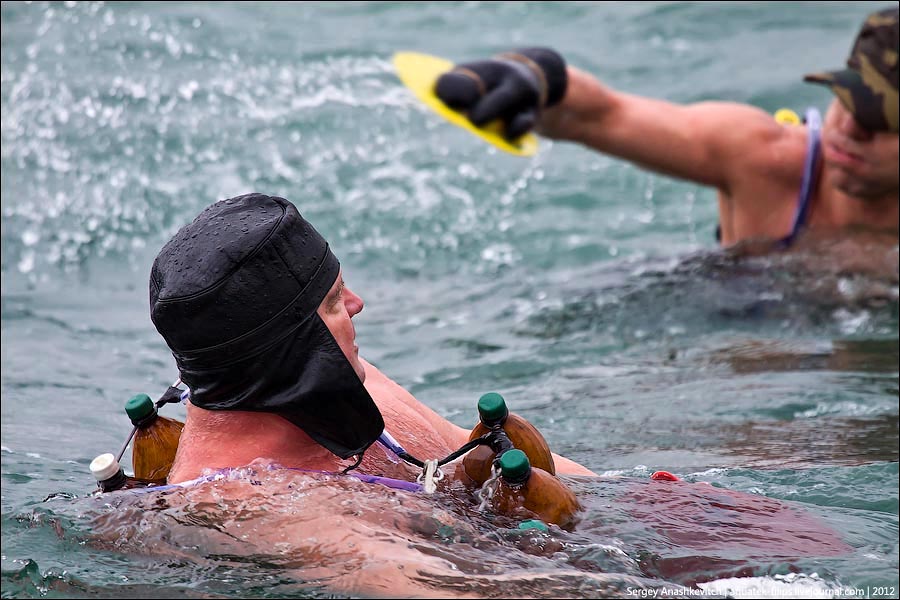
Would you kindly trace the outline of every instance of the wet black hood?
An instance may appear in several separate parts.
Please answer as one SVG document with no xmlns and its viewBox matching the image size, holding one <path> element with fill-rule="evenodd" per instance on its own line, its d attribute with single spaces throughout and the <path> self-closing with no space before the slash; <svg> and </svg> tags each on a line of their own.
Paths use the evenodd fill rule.
<svg viewBox="0 0 900 600">
<path fill-rule="evenodd" d="M 312 439 L 343 459 L 361 453 L 378 438 L 384 428 L 382 415 L 316 310 L 339 274 L 340 265 L 323 238 L 286 199 L 258 194 L 249 194 L 214 203 L 180 231 L 163 247 L 153 264 L 150 279 L 151 319 L 173 353 L 183 382 L 191 389 L 191 402 L 203 409 L 257 411 L 278 414 L 305 431 Z"/>
</svg>

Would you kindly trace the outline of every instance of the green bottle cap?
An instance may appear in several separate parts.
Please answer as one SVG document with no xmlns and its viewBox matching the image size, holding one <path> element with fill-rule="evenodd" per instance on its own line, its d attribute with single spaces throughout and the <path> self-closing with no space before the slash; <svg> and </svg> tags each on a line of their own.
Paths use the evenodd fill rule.
<svg viewBox="0 0 900 600">
<path fill-rule="evenodd" d="M 482 395 L 478 402 L 478 410 L 482 423 L 489 425 L 496 423 L 502 423 L 507 417 L 509 413 L 504 399 L 500 394 L 493 392 Z"/>
<path fill-rule="evenodd" d="M 534 519 L 530 519 L 522 522 L 518 526 L 518 530 L 525 530 L 534 529 L 542 531 L 549 531 L 549 528 L 546 524 L 539 520 Z"/>
<path fill-rule="evenodd" d="M 140 423 L 157 412 L 152 400 L 147 394 L 137 394 L 126 402 L 125 406 L 125 410 L 133 425 L 137 426 Z"/>
<path fill-rule="evenodd" d="M 518 449 L 512 449 L 502 454 L 499 461 L 501 476 L 511 483 L 520 483 L 525 481 L 531 472 L 531 468 L 529 460 L 526 454 L 522 451 Z"/>
</svg>

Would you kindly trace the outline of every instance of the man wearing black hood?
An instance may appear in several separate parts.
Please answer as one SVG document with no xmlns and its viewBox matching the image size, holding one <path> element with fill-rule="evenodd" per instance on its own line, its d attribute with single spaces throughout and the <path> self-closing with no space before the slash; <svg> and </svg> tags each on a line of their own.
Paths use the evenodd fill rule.
<svg viewBox="0 0 900 600">
<path fill-rule="evenodd" d="M 258 194 L 248 194 L 212 204 L 165 245 L 153 263 L 150 280 L 151 319 L 173 353 L 183 382 L 190 390 L 187 419 L 169 481 L 174 484 L 199 476 L 204 470 L 244 466 L 260 458 L 282 466 L 336 472 L 356 465 L 364 473 L 408 480 L 418 475 L 413 468 L 397 462 L 379 447 L 369 449 L 386 428 L 412 455 L 424 460 L 442 458 L 466 443 L 469 432 L 445 420 L 360 357 L 351 319 L 363 309 L 363 301 L 344 284 L 340 264 L 321 235 L 285 199 Z M 592 476 L 592 472 L 569 460 L 554 455 L 558 472 Z"/>
</svg>

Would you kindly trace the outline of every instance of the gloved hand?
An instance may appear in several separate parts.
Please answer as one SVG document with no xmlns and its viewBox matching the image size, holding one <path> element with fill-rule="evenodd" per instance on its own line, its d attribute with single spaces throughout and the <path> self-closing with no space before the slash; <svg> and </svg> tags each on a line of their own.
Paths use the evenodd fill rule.
<svg viewBox="0 0 900 600">
<path fill-rule="evenodd" d="M 505 125 L 504 134 L 507 140 L 514 140 L 532 128 L 537 120 L 540 110 L 558 103 L 565 95 L 567 83 L 566 63 L 558 53 L 548 48 L 527 48 L 500 55 L 492 59 L 456 65 L 453 70 L 440 76 L 434 90 L 437 97 L 454 110 L 465 111 L 474 125 L 480 127 L 497 118 L 501 119 Z"/>
</svg>

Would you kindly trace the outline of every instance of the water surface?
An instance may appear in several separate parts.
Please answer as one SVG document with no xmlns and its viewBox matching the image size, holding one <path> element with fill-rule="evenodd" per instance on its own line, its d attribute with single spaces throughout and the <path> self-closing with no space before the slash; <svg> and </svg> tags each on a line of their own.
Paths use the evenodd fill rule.
<svg viewBox="0 0 900 600">
<path fill-rule="evenodd" d="M 250 597 L 391 596 L 426 589 L 429 595 L 596 597 L 720 581 L 706 592 L 806 596 L 859 588 L 871 597 L 897 596 L 898 582 L 898 344 L 897 249 L 868 251 L 864 241 L 807 240 L 791 255 L 742 255 L 718 251 L 712 238 L 717 214 L 712 190 L 655 175 L 575 146 L 545 141 L 531 160 L 499 154 L 423 109 L 399 83 L 389 63 L 394 50 L 414 50 L 465 61 L 521 45 L 547 45 L 623 90 L 685 102 L 714 98 L 749 102 L 768 110 L 828 106 L 829 91 L 800 81 L 803 73 L 841 66 L 862 18 L 883 3 L 168 3 L 33 3 L 2 5 L 2 576 L 4 597 Z M 136 392 L 158 396 L 175 378 L 174 362 L 148 318 L 147 279 L 153 256 L 171 235 L 212 201 L 253 191 L 285 196 L 331 241 L 350 286 L 368 302 L 356 321 L 361 353 L 442 415 L 465 428 L 474 425 L 476 399 L 495 390 L 542 431 L 553 449 L 608 477 L 569 481 L 586 507 L 576 531 L 529 535 L 451 495 L 411 499 L 350 483 L 266 474 L 249 501 L 237 505 L 226 493 L 247 491 L 247 477 L 153 502 L 144 497 L 110 502 L 90 498 L 89 462 L 97 454 L 119 450 L 129 430 L 122 404 Z M 401 552 L 411 569 L 399 577 L 382 552 L 354 563 L 348 540 L 309 540 L 292 520 L 302 513 L 313 529 L 329 530 L 335 518 L 360 536 Z M 685 478 L 685 487 L 662 497 L 647 476 L 661 468 Z M 860 273 L 860 255 L 888 267 Z M 266 543 L 281 528 L 297 536 Z"/>
</svg>

